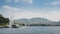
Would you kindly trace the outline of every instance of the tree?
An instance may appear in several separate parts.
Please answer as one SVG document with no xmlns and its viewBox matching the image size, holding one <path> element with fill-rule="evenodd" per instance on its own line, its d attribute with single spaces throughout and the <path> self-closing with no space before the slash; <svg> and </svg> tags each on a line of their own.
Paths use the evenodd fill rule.
<svg viewBox="0 0 60 34">
<path fill-rule="evenodd" d="M 1 15 L 0 16 L 0 25 L 5 25 L 9 24 L 10 21 L 9 18 L 6 18 Z"/>
</svg>

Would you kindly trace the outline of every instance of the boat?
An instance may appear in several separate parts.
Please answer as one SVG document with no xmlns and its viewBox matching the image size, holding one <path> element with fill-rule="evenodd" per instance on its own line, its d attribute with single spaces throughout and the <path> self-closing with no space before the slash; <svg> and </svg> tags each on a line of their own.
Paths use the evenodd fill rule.
<svg viewBox="0 0 60 34">
<path fill-rule="evenodd" d="M 18 24 L 15 24 L 15 21 L 14 19 L 14 24 L 10 27 L 15 28 L 20 28 L 16 25 Z"/>
<path fill-rule="evenodd" d="M 12 28 L 20 28 L 18 26 L 14 25 L 12 25 Z"/>
</svg>

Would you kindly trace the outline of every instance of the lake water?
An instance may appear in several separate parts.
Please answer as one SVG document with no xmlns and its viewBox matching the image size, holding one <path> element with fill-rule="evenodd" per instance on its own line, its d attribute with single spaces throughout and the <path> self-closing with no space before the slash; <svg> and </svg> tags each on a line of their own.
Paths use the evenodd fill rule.
<svg viewBox="0 0 60 34">
<path fill-rule="evenodd" d="M 38 26 L 34 26 L 32 27 L 31 25 L 30 27 L 26 27 L 14 28 L 0 28 L 0 34 L 60 34 L 60 27 L 58 26 L 48 26 L 50 27 L 46 26 L 40 26 L 36 27 Z"/>
</svg>

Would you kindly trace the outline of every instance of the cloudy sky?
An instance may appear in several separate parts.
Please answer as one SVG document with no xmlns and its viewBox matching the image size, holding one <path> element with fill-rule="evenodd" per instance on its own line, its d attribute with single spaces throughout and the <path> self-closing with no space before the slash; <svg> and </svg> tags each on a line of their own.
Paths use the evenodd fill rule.
<svg viewBox="0 0 60 34">
<path fill-rule="evenodd" d="M 7 17 L 11 19 L 17 19 L 24 18 L 28 18 L 39 17 L 46 18 L 50 20 L 56 21 L 60 20 L 60 0 L 0 0 L 0 14 L 1 14 L 5 17 Z"/>
</svg>

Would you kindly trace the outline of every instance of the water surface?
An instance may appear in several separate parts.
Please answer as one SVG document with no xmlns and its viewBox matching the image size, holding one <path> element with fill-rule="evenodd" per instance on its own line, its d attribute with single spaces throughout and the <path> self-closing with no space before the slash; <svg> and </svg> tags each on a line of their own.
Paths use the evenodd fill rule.
<svg viewBox="0 0 60 34">
<path fill-rule="evenodd" d="M 34 26 L 32 27 L 31 25 L 30 27 L 26 27 L 14 28 L 0 28 L 0 34 L 60 34 L 60 27 L 58 26 L 48 26 L 50 27 L 46 26 Z"/>
</svg>

